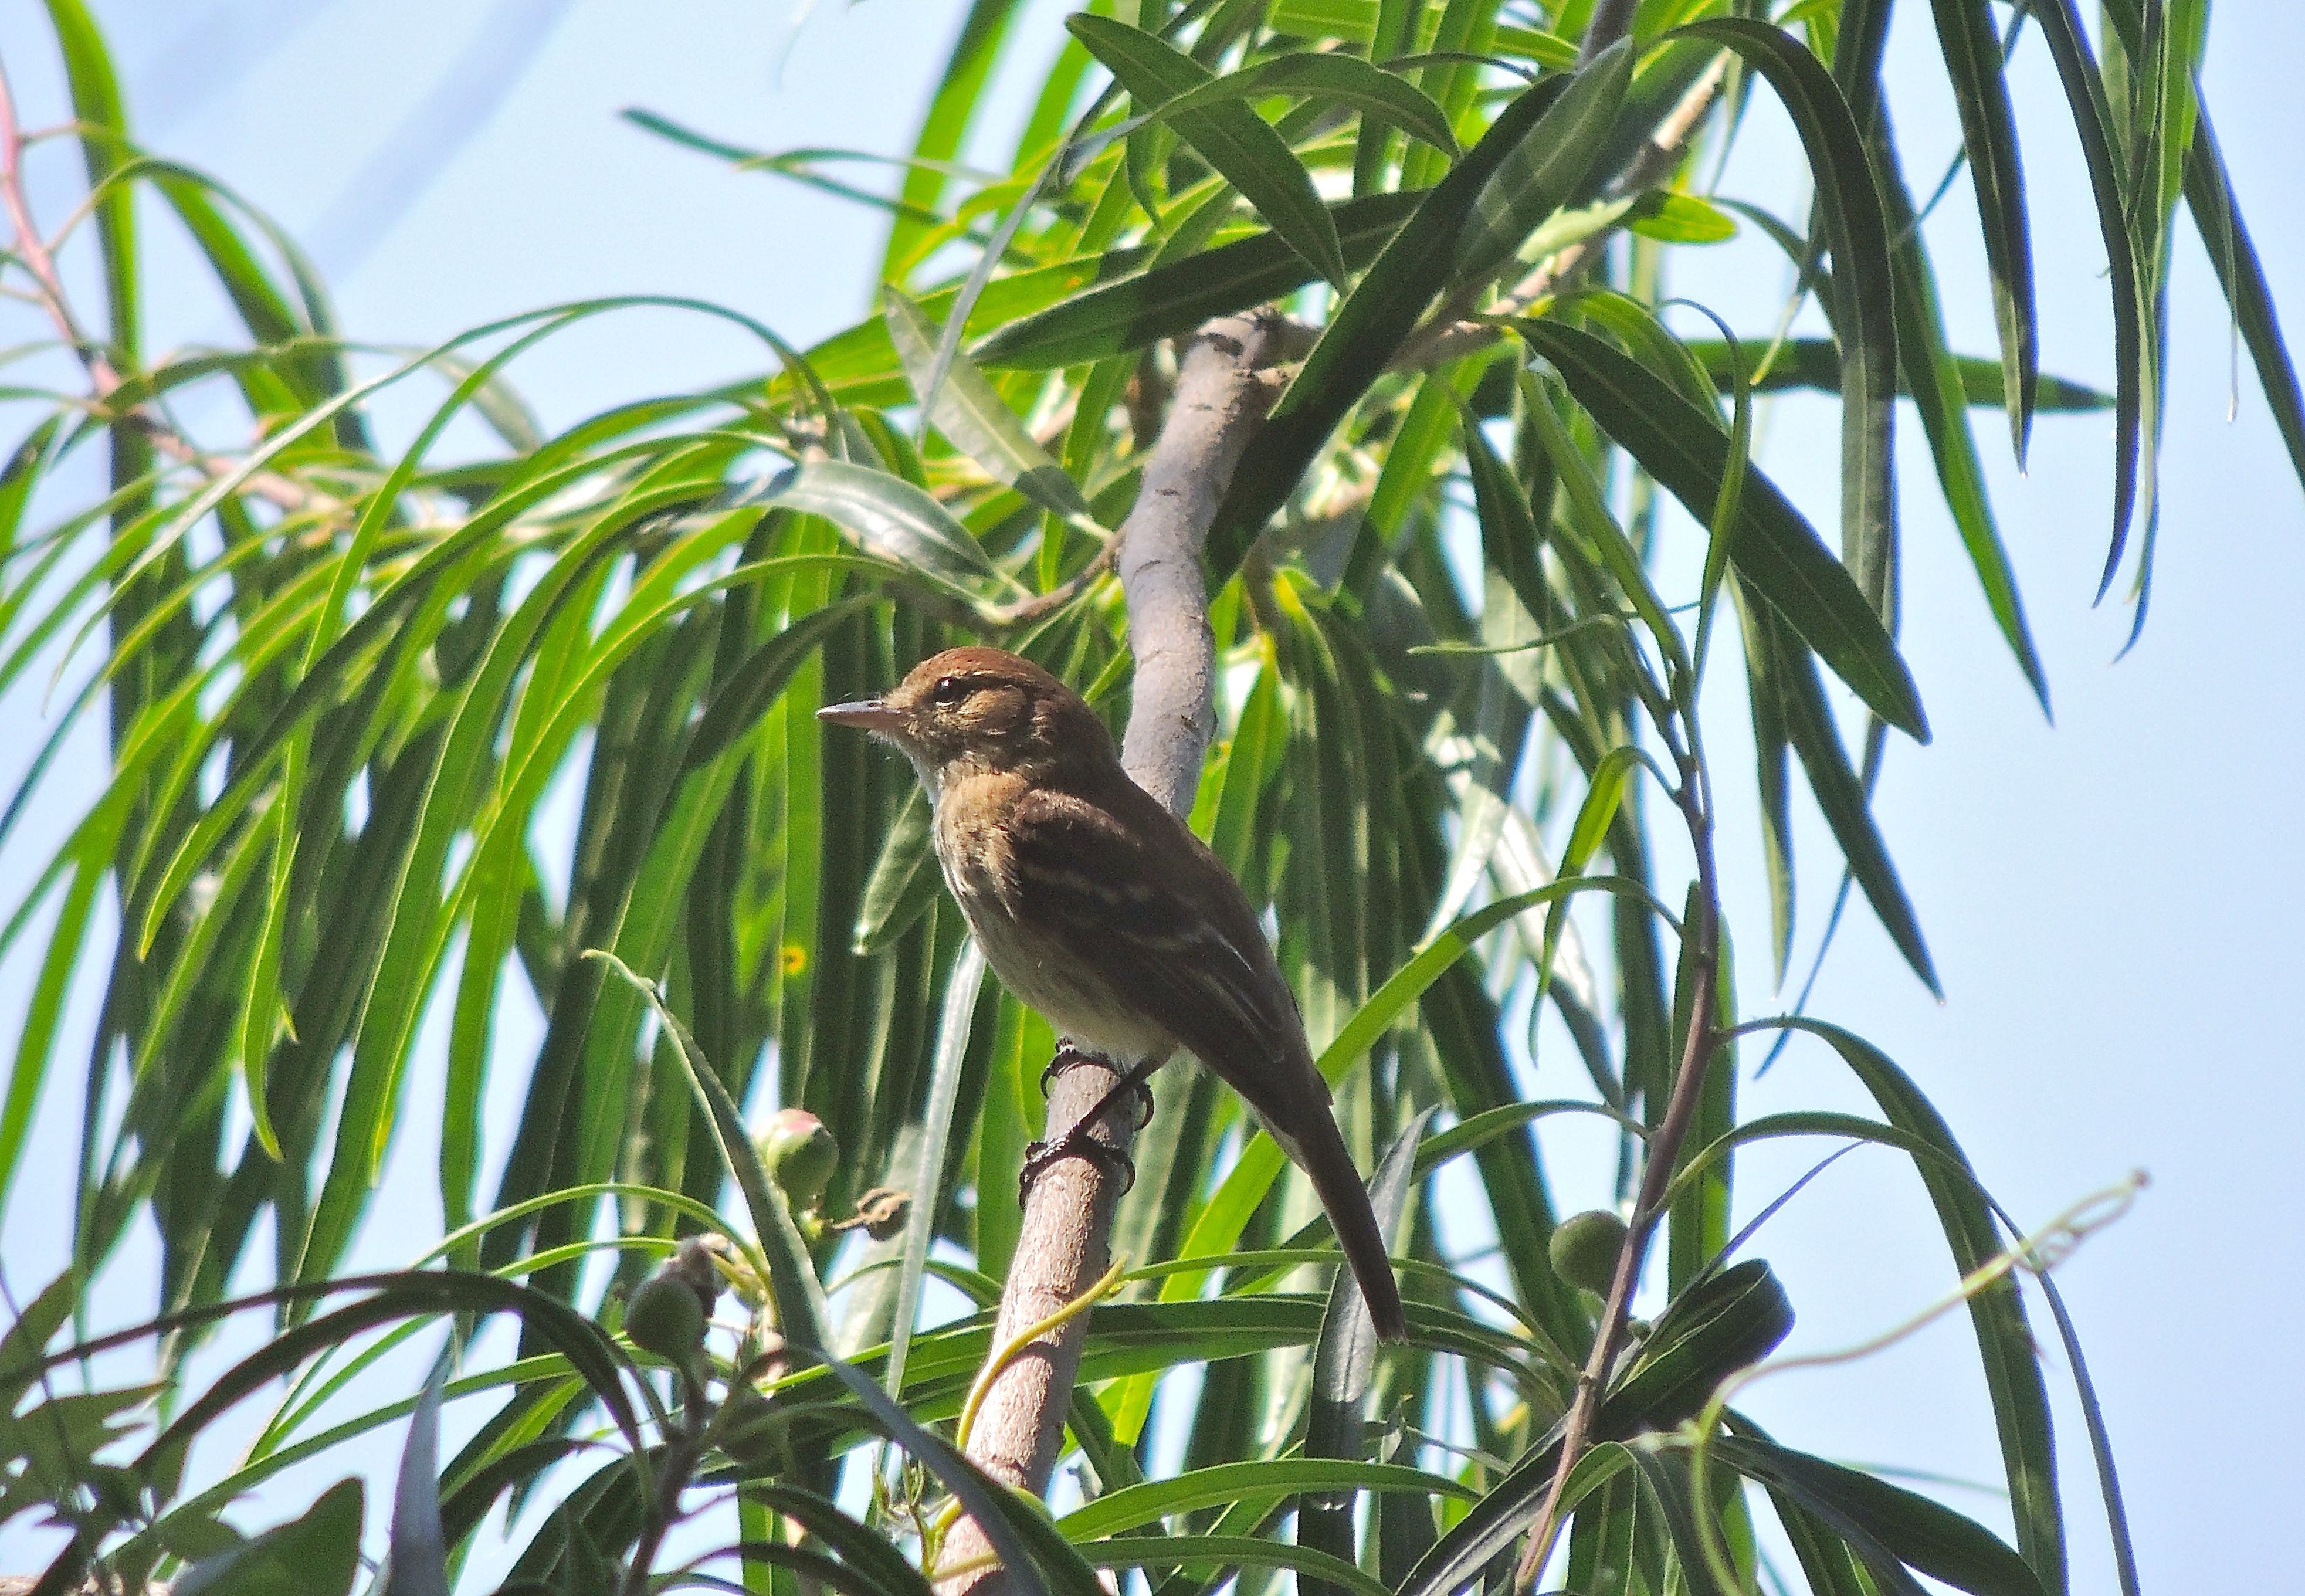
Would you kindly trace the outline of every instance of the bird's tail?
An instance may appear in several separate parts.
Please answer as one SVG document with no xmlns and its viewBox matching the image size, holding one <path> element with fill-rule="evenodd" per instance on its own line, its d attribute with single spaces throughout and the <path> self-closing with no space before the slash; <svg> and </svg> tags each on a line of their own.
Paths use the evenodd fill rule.
<svg viewBox="0 0 2305 1596">
<path fill-rule="evenodd" d="M 1366 1190 L 1333 1119 L 1324 1111 L 1305 1137 L 1277 1135 L 1284 1149 L 1309 1177 L 1323 1206 L 1381 1340 L 1399 1343 L 1408 1337 L 1405 1316 L 1386 1240 L 1379 1227 Z"/>
</svg>

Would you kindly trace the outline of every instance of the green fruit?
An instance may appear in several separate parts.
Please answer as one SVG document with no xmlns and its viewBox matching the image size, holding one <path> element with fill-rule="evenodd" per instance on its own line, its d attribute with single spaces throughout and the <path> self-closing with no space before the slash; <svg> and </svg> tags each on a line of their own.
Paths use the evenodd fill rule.
<svg viewBox="0 0 2305 1596">
<path fill-rule="evenodd" d="M 706 1329 L 706 1312 L 694 1289 L 678 1278 L 659 1272 L 642 1282 L 634 1291 L 626 1307 L 623 1329 L 634 1346 L 675 1363 L 685 1364 L 702 1346 Z"/>
<path fill-rule="evenodd" d="M 1550 1261 L 1556 1275 L 1569 1284 L 1605 1296 L 1613 1281 L 1618 1258 L 1627 1235 L 1627 1225 L 1616 1213 L 1607 1210 L 1588 1210 L 1563 1219 L 1552 1232 L 1549 1245 Z"/>
<path fill-rule="evenodd" d="M 765 1171 L 797 1209 L 812 1206 L 825 1190 L 837 1167 L 840 1151 L 837 1141 L 816 1116 L 802 1108 L 779 1109 L 758 1139 L 757 1149 Z"/>
</svg>

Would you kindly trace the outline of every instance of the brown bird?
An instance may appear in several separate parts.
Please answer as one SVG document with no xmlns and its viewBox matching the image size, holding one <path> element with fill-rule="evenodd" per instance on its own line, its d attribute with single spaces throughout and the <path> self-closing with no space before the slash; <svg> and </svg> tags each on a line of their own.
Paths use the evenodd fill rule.
<svg viewBox="0 0 2305 1596">
<path fill-rule="evenodd" d="M 1000 649 L 966 646 L 926 659 L 883 698 L 821 709 L 821 719 L 865 729 L 907 755 L 933 801 L 933 843 L 948 885 L 1001 981 L 1078 1048 L 1146 1074 L 1181 1046 L 1239 1093 L 1273 1139 L 1314 1182 L 1381 1337 L 1399 1341 L 1407 1331 L 1387 1246 L 1330 1107 L 1331 1097 L 1255 910 L 1216 854 L 1126 772 L 1105 727 L 1084 699 L 1040 666 Z M 1059 1152 L 1084 1150 L 1068 1137 Z"/>
</svg>

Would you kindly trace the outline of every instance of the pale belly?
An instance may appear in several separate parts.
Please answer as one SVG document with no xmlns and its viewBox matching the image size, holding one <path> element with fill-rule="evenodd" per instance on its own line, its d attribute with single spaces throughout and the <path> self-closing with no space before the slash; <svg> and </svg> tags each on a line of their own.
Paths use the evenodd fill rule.
<svg viewBox="0 0 2305 1596">
<path fill-rule="evenodd" d="M 1006 915 L 970 913 L 968 918 L 997 975 L 1017 998 L 1044 1016 L 1059 1036 L 1087 1051 L 1118 1061 L 1132 1062 L 1171 1052 L 1176 1045 L 1164 1026 L 1117 1003 L 1100 981 L 1085 974 L 1077 953 L 1053 946 L 1049 939 L 1019 933 Z"/>
<path fill-rule="evenodd" d="M 1001 879 L 999 851 L 968 845 L 975 840 L 940 837 L 939 859 L 948 887 L 969 922 L 992 969 L 1011 993 L 1046 1019 L 1059 1035 L 1084 1050 L 1120 1062 L 1133 1062 L 1174 1051 L 1175 1040 L 1162 1024 L 1119 1002 L 1095 972 L 1095 963 L 1059 938 L 1033 931 L 1008 911 L 1015 887 Z"/>
</svg>

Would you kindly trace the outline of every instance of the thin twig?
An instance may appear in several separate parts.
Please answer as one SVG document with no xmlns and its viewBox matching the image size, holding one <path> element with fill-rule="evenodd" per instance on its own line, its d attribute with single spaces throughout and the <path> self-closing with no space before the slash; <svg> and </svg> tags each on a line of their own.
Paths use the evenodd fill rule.
<svg viewBox="0 0 2305 1596">
<path fill-rule="evenodd" d="M 1688 826 L 1697 870 L 1697 904 L 1683 935 L 1695 938 L 1688 978 L 1693 986 L 1687 1036 L 1664 1117 L 1646 1143 L 1642 1184 L 1619 1256 L 1595 1339 L 1564 1424 L 1561 1455 L 1514 1577 L 1517 1590 L 1530 1591 L 1550 1555 L 1561 1526 L 1560 1508 L 1569 1476 L 1593 1439 L 1593 1429 L 1611 1371 L 1625 1341 L 1630 1299 L 1664 1205 L 1679 1152 L 1694 1117 L 1719 1038 L 1715 1024 L 1718 994 L 1720 904 L 1709 800 L 1702 757 L 1692 734 L 1689 751 L 1678 755 L 1680 780 L 1674 796 Z"/>
<path fill-rule="evenodd" d="M 73 317 L 54 255 L 31 215 L 22 180 L 22 156 L 29 140 L 19 126 L 13 94 L 4 69 L 0 67 L 0 209 L 5 210 L 14 239 L 13 254 L 37 284 L 34 298 L 85 369 L 100 413 L 135 429 L 158 451 L 217 481 L 241 472 L 241 463 L 203 451 L 143 403 L 112 409 L 108 402 L 126 382 L 101 344 L 85 334 Z M 247 474 L 240 488 L 290 514 L 330 510 L 336 502 L 276 472 L 260 471 Z"/>
<path fill-rule="evenodd" d="M 1107 544 L 1076 575 L 1045 593 L 1029 596 L 1001 606 L 979 606 L 973 611 L 976 622 L 993 629 L 1007 631 L 1034 623 L 1067 605 L 1111 570 L 1114 557 L 1113 545 Z"/>
</svg>

